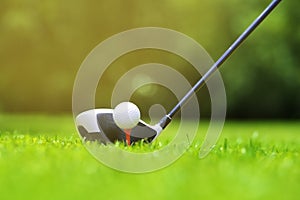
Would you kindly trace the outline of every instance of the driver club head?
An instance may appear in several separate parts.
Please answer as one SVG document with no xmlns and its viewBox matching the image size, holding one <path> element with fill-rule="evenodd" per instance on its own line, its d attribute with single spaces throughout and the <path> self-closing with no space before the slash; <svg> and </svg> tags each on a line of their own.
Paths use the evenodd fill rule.
<svg viewBox="0 0 300 200">
<path fill-rule="evenodd" d="M 104 144 L 113 143 L 117 141 L 126 142 L 126 135 L 125 131 L 119 128 L 115 123 L 113 119 L 113 109 L 90 109 L 92 110 L 85 111 L 77 115 L 75 119 L 77 129 L 81 136 L 84 141 L 96 141 Z M 129 144 L 143 140 L 150 143 L 160 134 L 162 130 L 161 125 L 157 124 L 153 126 L 149 125 L 140 119 L 138 123 L 134 128 L 131 129 L 130 136 L 130 142 Z"/>
</svg>

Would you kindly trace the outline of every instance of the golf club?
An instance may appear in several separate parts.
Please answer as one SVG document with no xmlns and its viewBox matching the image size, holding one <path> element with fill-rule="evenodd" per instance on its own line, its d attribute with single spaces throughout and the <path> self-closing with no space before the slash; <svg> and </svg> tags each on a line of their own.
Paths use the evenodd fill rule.
<svg viewBox="0 0 300 200">
<path fill-rule="evenodd" d="M 160 134 L 167 126 L 171 121 L 174 116 L 181 108 L 191 97 L 194 93 L 198 91 L 218 68 L 225 62 L 228 58 L 240 45 L 255 29 L 272 11 L 282 0 L 273 0 L 267 7 L 253 22 L 237 39 L 225 52 L 201 78 L 186 94 L 175 106 L 171 111 L 160 120 L 160 122 L 153 126 L 148 124 L 141 120 L 139 122 L 131 131 L 130 136 L 130 140 L 129 144 L 142 140 L 144 140 L 147 142 L 151 142 L 157 138 Z M 78 130 L 83 139 L 87 141 L 98 141 L 102 143 L 109 143 L 117 141 L 121 141 L 126 142 L 126 133 L 116 125 L 113 119 L 113 109 L 93 109 L 80 113 L 75 119 Z"/>
</svg>

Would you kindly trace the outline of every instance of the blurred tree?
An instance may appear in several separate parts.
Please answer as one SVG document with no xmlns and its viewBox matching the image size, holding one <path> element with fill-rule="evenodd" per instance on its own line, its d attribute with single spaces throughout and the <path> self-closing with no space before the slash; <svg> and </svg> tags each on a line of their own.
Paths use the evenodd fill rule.
<svg viewBox="0 0 300 200">
<path fill-rule="evenodd" d="M 69 112 L 71 108 L 71 99 L 73 82 L 80 64 L 93 47 L 110 36 L 128 29 L 147 26 L 159 26 L 176 30 L 188 35 L 196 40 L 206 48 L 213 58 L 217 59 L 231 43 L 265 7 L 270 1 L 251 1 L 195 0 L 181 1 L 177 0 L 147 1 L 129 0 L 99 1 L 69 0 L 65 1 L 11 0 L 2 0 L 0 10 L 0 109 L 5 112 Z M 259 117 L 300 118 L 300 71 L 299 67 L 300 39 L 300 16 L 298 10 L 300 1 L 284 1 L 279 7 L 230 59 L 221 70 L 223 75 L 227 91 L 229 117 Z M 160 62 L 174 67 L 186 76 L 193 85 L 200 77 L 188 63 L 173 55 L 152 51 L 127 55 L 118 62 L 114 63 L 111 69 L 119 73 L 108 72 L 102 83 L 106 85 L 105 92 L 110 92 L 118 77 L 134 66 L 149 62 Z M 205 89 L 197 95 L 201 98 L 203 115 L 209 115 L 210 99 Z M 98 99 L 98 106 L 108 105 L 109 99 Z M 166 92 L 163 99 L 167 99 L 164 104 L 170 104 L 169 100 L 172 94 Z M 142 101 L 144 97 L 136 94 L 132 97 Z M 171 104 L 177 103 L 172 97 Z M 145 110 L 154 102 L 150 101 Z"/>
</svg>

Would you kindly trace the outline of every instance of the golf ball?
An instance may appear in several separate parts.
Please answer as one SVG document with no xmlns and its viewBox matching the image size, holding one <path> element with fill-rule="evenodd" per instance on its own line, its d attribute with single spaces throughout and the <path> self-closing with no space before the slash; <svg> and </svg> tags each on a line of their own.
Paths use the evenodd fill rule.
<svg viewBox="0 0 300 200">
<path fill-rule="evenodd" d="M 130 102 L 122 102 L 115 107 L 113 111 L 113 118 L 117 126 L 122 129 L 130 129 L 136 126 L 138 123 L 140 119 L 140 111 L 138 107 L 134 104 Z"/>
</svg>

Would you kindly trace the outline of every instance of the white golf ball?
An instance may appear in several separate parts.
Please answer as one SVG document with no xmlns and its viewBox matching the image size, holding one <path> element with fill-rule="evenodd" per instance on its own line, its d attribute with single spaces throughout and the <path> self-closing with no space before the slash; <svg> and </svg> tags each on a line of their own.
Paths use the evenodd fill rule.
<svg viewBox="0 0 300 200">
<path fill-rule="evenodd" d="M 122 129 L 130 129 L 136 126 L 138 123 L 140 119 L 140 111 L 138 107 L 134 104 L 130 102 L 123 102 L 119 104 L 118 104 L 113 111 L 113 118 L 117 126 Z"/>
</svg>

